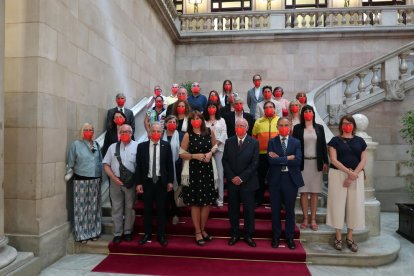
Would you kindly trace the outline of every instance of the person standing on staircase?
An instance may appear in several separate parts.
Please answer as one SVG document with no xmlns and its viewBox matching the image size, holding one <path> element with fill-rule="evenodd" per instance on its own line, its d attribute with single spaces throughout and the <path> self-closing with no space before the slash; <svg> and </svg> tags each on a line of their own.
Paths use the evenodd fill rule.
<svg viewBox="0 0 414 276">
<path fill-rule="evenodd" d="M 250 247 L 256 247 L 256 243 L 252 238 L 255 230 L 254 219 L 255 197 L 255 190 L 259 188 L 259 183 L 257 174 L 257 170 L 259 159 L 259 142 L 247 134 L 249 126 L 246 119 L 242 118 L 236 120 L 235 129 L 236 135 L 226 140 L 224 147 L 223 160 L 224 173 L 228 183 L 228 194 L 230 229 L 231 239 L 227 242 L 232 247 L 240 238 L 239 222 L 240 200 L 243 204 L 244 222 L 244 240 Z"/>
<path fill-rule="evenodd" d="M 120 127 L 120 142 L 115 143 L 110 146 L 103 160 L 104 169 L 110 180 L 110 197 L 112 205 L 112 218 L 114 225 L 114 234 L 113 243 L 120 243 L 123 235 L 125 241 L 131 241 L 135 216 L 134 206 L 135 200 L 135 179 L 130 177 L 135 172 L 136 166 L 136 155 L 138 142 L 132 140 L 132 129 L 129 125 L 125 124 Z M 121 174 L 121 165 L 126 169 L 123 170 L 126 174 Z"/>
<path fill-rule="evenodd" d="M 115 98 L 117 106 L 113 108 L 108 110 L 106 120 L 106 128 L 107 130 L 111 128 L 113 124 L 113 118 L 115 111 L 119 111 L 123 113 L 124 114 L 126 118 L 125 123 L 131 126 L 132 130 L 132 138 L 134 141 L 135 125 L 135 119 L 132 111 L 129 109 L 125 107 L 126 98 L 124 94 L 122 93 L 118 93 Z"/>
<path fill-rule="evenodd" d="M 282 230 L 281 223 L 281 206 L 283 201 L 285 205 L 286 216 L 285 231 L 286 241 L 288 248 L 293 249 L 297 248 L 294 242 L 295 212 L 295 203 L 299 187 L 305 186 L 302 176 L 300 168 L 302 160 L 302 155 L 301 144 L 299 140 L 293 137 L 289 136 L 291 126 L 288 118 L 283 117 L 279 119 L 277 124 L 279 135 L 269 141 L 268 150 L 269 172 L 267 177 L 269 185 L 272 216 L 272 226 L 273 234 L 271 246 L 276 249 L 279 245 Z"/>
</svg>

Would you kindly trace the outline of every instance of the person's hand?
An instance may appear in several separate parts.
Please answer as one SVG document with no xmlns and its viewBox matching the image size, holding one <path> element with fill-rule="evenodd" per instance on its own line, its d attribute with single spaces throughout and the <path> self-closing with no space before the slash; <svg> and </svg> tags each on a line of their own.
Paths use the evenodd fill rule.
<svg viewBox="0 0 414 276">
<path fill-rule="evenodd" d="M 209 163 L 211 159 L 213 154 L 211 153 L 213 152 L 210 152 L 204 155 L 204 161 L 202 162 Z"/>
<path fill-rule="evenodd" d="M 114 175 L 113 179 L 112 177 L 113 182 L 117 185 L 122 186 L 124 185 L 122 181 L 118 177 Z"/>
<path fill-rule="evenodd" d="M 349 178 L 348 178 L 344 180 L 343 187 L 350 187 L 353 181 L 354 180 L 352 180 Z"/>
<path fill-rule="evenodd" d="M 173 190 L 173 184 L 172 183 L 168 183 L 167 186 L 167 192 L 169 192 Z"/>
<path fill-rule="evenodd" d="M 291 160 L 290 161 L 295 159 L 295 155 L 289 155 L 288 157 L 287 155 L 287 160 Z"/>
<path fill-rule="evenodd" d="M 140 184 L 139 183 L 136 187 L 136 192 L 140 194 L 141 194 L 145 191 L 143 191 L 143 186 Z"/>
<path fill-rule="evenodd" d="M 329 165 L 327 164 L 323 164 L 323 171 L 324 173 L 328 173 L 329 169 Z"/>
<path fill-rule="evenodd" d="M 239 186 L 241 183 L 242 182 L 239 176 L 235 176 L 232 180 L 232 183 L 236 185 L 237 186 Z"/>
<path fill-rule="evenodd" d="M 350 178 L 352 180 L 356 180 L 358 177 L 358 173 L 357 175 L 354 171 L 350 170 L 348 172 L 348 178 Z"/>
<path fill-rule="evenodd" d="M 271 158 L 275 158 L 280 157 L 274 152 L 269 152 L 268 154 Z"/>
</svg>

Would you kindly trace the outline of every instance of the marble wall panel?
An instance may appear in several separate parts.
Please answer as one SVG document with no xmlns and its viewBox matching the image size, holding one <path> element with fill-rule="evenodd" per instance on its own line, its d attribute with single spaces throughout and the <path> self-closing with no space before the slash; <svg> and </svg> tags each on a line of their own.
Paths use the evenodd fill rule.
<svg viewBox="0 0 414 276">
<path fill-rule="evenodd" d="M 5 0 L 5 23 L 13 23 L 34 22 L 39 19 L 39 4 L 40 0 Z"/>
<path fill-rule="evenodd" d="M 4 179 L 4 189 L 5 193 L 9 199 L 20 199 L 31 200 L 38 199 L 40 195 L 40 191 L 37 187 L 37 178 L 40 173 L 39 165 L 35 163 L 26 162 L 28 163 L 6 163 L 4 166 L 5 170 Z"/>
<path fill-rule="evenodd" d="M 7 194 L 5 194 L 5 198 L 4 202 L 5 206 L 5 233 L 10 234 L 18 233 L 23 234 L 36 235 L 39 231 L 39 226 L 37 214 L 37 200 L 11 199 L 7 198 Z"/>
</svg>

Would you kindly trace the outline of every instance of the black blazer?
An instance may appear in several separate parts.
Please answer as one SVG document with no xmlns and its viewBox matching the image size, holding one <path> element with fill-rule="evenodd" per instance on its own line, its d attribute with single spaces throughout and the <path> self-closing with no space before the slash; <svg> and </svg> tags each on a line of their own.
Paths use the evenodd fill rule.
<svg viewBox="0 0 414 276">
<path fill-rule="evenodd" d="M 227 136 L 230 137 L 235 136 L 235 112 L 233 111 L 234 112 L 229 112 L 226 116 L 222 117 L 225 119 L 227 130 Z M 251 136 L 252 135 L 252 131 L 254 124 L 255 121 L 253 116 L 250 114 L 243 111 L 243 118 L 246 119 L 249 125 L 249 128 L 247 134 Z"/>
<path fill-rule="evenodd" d="M 174 174 L 172 154 L 171 147 L 169 143 L 165 141 L 161 140 L 159 142 L 161 147 L 160 150 L 160 174 L 162 186 L 163 185 L 167 186 L 168 183 L 173 183 L 174 179 Z M 150 141 L 146 141 L 139 144 L 137 149 L 136 160 L 136 166 L 135 177 L 140 185 L 144 185 L 147 181 L 149 170 L 150 169 L 149 164 L 150 157 L 149 156 L 149 151 Z"/>
<path fill-rule="evenodd" d="M 112 127 L 108 129 L 107 130 L 105 134 L 104 143 L 102 147 L 102 155 L 105 156 L 108 149 L 111 144 L 118 142 L 118 135 L 116 126 L 115 128 Z"/>
<path fill-rule="evenodd" d="M 133 133 L 132 132 L 133 136 L 135 132 L 135 119 L 133 113 L 130 109 L 124 108 L 125 111 L 126 121 L 125 123 L 131 126 Z M 112 119 L 113 115 L 118 109 L 116 106 L 115 108 L 109 109 L 107 113 L 106 126 L 106 128 L 107 130 L 111 128 L 113 123 Z"/>
<path fill-rule="evenodd" d="M 315 124 L 314 127 L 316 134 L 317 138 L 316 145 L 316 149 L 317 165 L 318 171 L 322 171 L 323 169 L 323 164 L 329 164 L 327 152 L 327 147 L 324 130 L 323 126 L 319 124 Z M 303 156 L 304 154 L 304 128 L 305 127 L 300 124 L 296 124 L 298 125 L 295 125 L 293 131 L 292 136 L 300 140 L 301 142 L 301 148 Z M 301 164 L 301 169 L 303 172 L 304 168 L 304 155 Z M 312 156 L 307 156 L 310 157 Z"/>
<path fill-rule="evenodd" d="M 224 176 L 226 177 L 228 185 L 232 185 L 231 181 L 235 176 L 239 176 L 243 181 L 239 187 L 243 190 L 256 190 L 259 186 L 257 171 L 259 156 L 259 145 L 258 141 L 247 135 L 240 150 L 238 144 L 238 138 L 234 136 L 226 140 L 222 160 L 224 171 Z"/>
</svg>

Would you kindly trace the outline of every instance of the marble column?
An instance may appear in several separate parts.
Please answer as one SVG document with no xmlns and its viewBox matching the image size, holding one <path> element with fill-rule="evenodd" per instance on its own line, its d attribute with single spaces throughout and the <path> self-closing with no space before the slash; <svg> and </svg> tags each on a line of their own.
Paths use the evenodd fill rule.
<svg viewBox="0 0 414 276">
<path fill-rule="evenodd" d="M 12 247 L 8 245 L 8 238 L 4 236 L 4 192 L 3 188 L 4 178 L 4 87 L 4 47 L 4 22 L 5 2 L 4 0 L 0 0 L 0 17 L 2 20 L 0 23 L 0 269 L 4 268 L 15 260 L 17 256 L 17 251 Z"/>
<path fill-rule="evenodd" d="M 365 183 L 365 214 L 366 226 L 369 230 L 370 236 L 376 236 L 380 235 L 380 203 L 375 197 L 374 179 L 373 170 L 375 159 L 375 155 L 378 144 L 377 142 L 373 142 L 371 137 L 365 132 L 369 124 L 369 120 L 365 115 L 361 114 L 356 114 L 352 116 L 355 120 L 357 125 L 357 130 L 356 134 L 364 139 L 367 145 L 366 153 L 366 157 L 365 176 L 366 176 Z"/>
</svg>

